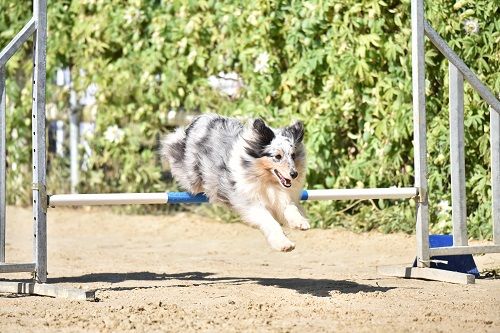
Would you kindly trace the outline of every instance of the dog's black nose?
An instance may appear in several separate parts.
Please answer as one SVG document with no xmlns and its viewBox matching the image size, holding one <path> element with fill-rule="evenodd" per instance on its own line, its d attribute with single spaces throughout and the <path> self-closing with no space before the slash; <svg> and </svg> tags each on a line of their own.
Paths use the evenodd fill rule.
<svg viewBox="0 0 500 333">
<path fill-rule="evenodd" d="M 294 179 L 298 176 L 298 172 L 296 170 L 292 170 L 290 173 L 290 176 Z"/>
</svg>

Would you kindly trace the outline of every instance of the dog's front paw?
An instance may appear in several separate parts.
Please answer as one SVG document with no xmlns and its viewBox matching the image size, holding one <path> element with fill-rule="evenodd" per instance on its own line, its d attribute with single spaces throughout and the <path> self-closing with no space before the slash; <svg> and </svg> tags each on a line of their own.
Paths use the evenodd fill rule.
<svg viewBox="0 0 500 333">
<path fill-rule="evenodd" d="M 301 217 L 292 220 L 288 222 L 289 227 L 302 230 L 306 230 L 310 229 L 310 224 L 308 220 L 305 218 Z"/>
<path fill-rule="evenodd" d="M 288 239 L 288 238 L 283 235 L 278 235 L 280 236 L 270 236 L 268 239 L 270 246 L 274 249 L 278 251 L 285 252 L 289 252 L 295 249 L 295 244 Z"/>
</svg>

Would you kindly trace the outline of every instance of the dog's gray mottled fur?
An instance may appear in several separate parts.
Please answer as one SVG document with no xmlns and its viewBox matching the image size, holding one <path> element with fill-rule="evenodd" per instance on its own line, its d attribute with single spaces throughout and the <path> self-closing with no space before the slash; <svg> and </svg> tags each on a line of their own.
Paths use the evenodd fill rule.
<svg viewBox="0 0 500 333">
<path fill-rule="evenodd" d="M 235 119 L 211 114 L 198 116 L 185 128 L 179 128 L 174 132 L 165 136 L 161 143 L 161 155 L 170 163 L 172 174 L 182 187 L 194 194 L 204 192 L 211 202 L 225 204 L 239 212 L 243 220 L 261 230 L 272 247 L 281 251 L 292 251 L 295 246 L 284 234 L 279 223 L 304 230 L 310 228 L 299 202 L 301 191 L 305 180 L 306 156 L 303 143 L 304 129 L 301 122 L 297 122 L 288 127 L 277 129 L 270 128 L 260 119 L 252 120 L 246 125 Z"/>
</svg>

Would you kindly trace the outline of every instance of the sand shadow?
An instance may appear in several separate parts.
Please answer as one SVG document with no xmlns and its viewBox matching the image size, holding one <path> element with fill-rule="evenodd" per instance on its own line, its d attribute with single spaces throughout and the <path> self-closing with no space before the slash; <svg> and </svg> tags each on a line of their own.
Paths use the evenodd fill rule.
<svg viewBox="0 0 500 333">
<path fill-rule="evenodd" d="M 128 281 L 177 281 L 190 282 L 187 284 L 180 284 L 161 286 L 145 286 L 133 287 L 121 286 L 101 288 L 97 290 L 109 290 L 120 291 L 136 289 L 145 289 L 165 287 L 193 287 L 211 284 L 218 284 L 237 285 L 253 283 L 260 285 L 294 290 L 299 293 L 320 297 L 330 297 L 332 292 L 338 292 L 344 294 L 352 294 L 362 292 L 368 293 L 375 292 L 386 292 L 396 287 L 384 287 L 368 285 L 346 280 L 319 279 L 297 278 L 276 278 L 254 277 L 217 277 L 214 273 L 204 272 L 189 272 L 172 274 L 147 272 L 134 272 L 130 273 L 98 273 L 72 277 L 49 278 L 47 283 L 94 283 L 99 282 L 118 283 Z"/>
<path fill-rule="evenodd" d="M 1 293 L 0 295 L 0 299 L 12 299 L 25 298 L 33 296 L 28 294 L 24 294 L 6 293 Z"/>
</svg>

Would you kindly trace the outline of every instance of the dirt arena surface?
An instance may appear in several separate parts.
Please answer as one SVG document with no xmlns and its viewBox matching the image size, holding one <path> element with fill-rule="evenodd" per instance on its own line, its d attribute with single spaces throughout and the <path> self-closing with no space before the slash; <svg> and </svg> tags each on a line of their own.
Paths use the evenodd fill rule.
<svg viewBox="0 0 500 333">
<path fill-rule="evenodd" d="M 500 332 L 500 280 L 479 279 L 475 285 L 468 286 L 428 281 L 391 278 L 376 275 L 376 265 L 403 264 L 411 261 L 415 253 L 414 237 L 400 234 L 385 235 L 376 233 L 356 234 L 342 230 L 286 231 L 296 243 L 296 250 L 290 253 L 273 252 L 258 231 L 241 224 L 224 224 L 185 213 L 163 216 L 136 216 L 115 214 L 111 210 L 51 209 L 49 213 L 49 282 L 67 286 L 97 290 L 98 302 L 75 301 L 43 297 L 0 294 L 0 332 L 236 332 Z M 28 262 L 31 258 L 31 209 L 8 207 L 7 260 L 11 262 Z M 500 267 L 500 254 L 475 256 L 479 269 Z M 27 274 L 3 274 L 2 279 L 28 278 Z"/>
</svg>

